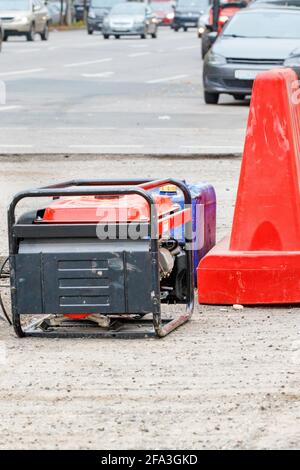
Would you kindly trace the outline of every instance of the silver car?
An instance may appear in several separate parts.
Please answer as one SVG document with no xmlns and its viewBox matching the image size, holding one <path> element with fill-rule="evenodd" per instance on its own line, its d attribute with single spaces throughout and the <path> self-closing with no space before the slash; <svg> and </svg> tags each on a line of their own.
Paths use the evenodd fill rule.
<svg viewBox="0 0 300 470">
<path fill-rule="evenodd" d="M 148 34 L 155 38 L 157 37 L 158 24 L 158 20 L 149 5 L 143 3 L 133 2 L 126 2 L 114 6 L 108 15 L 104 19 L 102 29 L 103 36 L 106 40 L 113 34 L 117 40 L 122 36 L 132 36 L 137 35 L 144 39 L 146 38 Z"/>
<path fill-rule="evenodd" d="M 49 25 L 50 19 L 47 7 L 43 0 L 0 0 L 0 21 L 2 21 L 4 32 L 3 40 L 6 41 L 9 36 L 26 36 L 28 41 L 34 41 L 36 33 L 40 34 L 42 40 L 48 40 L 49 34 Z"/>
</svg>

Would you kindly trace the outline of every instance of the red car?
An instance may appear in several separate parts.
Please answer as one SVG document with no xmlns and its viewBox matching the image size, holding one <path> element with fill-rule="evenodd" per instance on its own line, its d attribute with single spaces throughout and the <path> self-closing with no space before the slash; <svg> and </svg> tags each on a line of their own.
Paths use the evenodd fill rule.
<svg viewBox="0 0 300 470">
<path fill-rule="evenodd" d="M 155 2 L 151 2 L 151 6 L 154 13 L 160 22 L 161 25 L 165 25 L 168 26 L 172 25 L 172 24 L 174 20 L 175 12 L 174 14 L 173 2 L 169 1 L 153 1 Z"/>
<path fill-rule="evenodd" d="M 229 19 L 233 17 L 240 9 L 247 6 L 247 1 L 238 1 L 236 2 L 232 0 L 226 1 L 228 0 L 222 0 L 220 3 L 220 7 L 218 25 L 218 33 L 220 33 L 225 25 Z M 204 58 L 206 54 L 210 49 L 211 45 L 208 35 L 212 31 L 213 23 L 213 5 L 209 12 L 209 18 L 208 23 L 204 32 L 202 36 L 202 58 Z"/>
</svg>

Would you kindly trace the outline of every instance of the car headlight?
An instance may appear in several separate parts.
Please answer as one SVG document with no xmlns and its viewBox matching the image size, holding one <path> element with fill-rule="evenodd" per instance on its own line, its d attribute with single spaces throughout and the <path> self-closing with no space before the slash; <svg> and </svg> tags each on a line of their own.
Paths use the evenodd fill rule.
<svg viewBox="0 0 300 470">
<path fill-rule="evenodd" d="M 210 51 L 208 55 L 208 61 L 210 65 L 224 65 L 226 64 L 226 60 L 225 57 L 219 54 L 213 53 L 215 52 Z"/>
<path fill-rule="evenodd" d="M 300 55 L 296 55 L 298 56 L 293 56 L 288 58 L 284 61 L 284 65 L 290 67 L 300 67 Z"/>
<path fill-rule="evenodd" d="M 174 19 L 174 12 L 171 12 L 167 14 L 166 17 L 166 18 L 170 20 Z"/>
<path fill-rule="evenodd" d="M 94 19 L 96 18 L 96 14 L 94 10 L 90 9 L 88 15 L 89 18 Z"/>
<path fill-rule="evenodd" d="M 19 16 L 21 17 L 15 17 L 14 21 L 19 24 L 25 25 L 28 24 L 28 18 L 26 17 Z"/>
</svg>

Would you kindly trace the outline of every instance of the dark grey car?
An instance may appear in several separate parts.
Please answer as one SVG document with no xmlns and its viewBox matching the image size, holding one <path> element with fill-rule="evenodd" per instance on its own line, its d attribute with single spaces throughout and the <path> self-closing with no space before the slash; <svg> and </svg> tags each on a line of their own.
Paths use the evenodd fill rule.
<svg viewBox="0 0 300 470">
<path fill-rule="evenodd" d="M 87 18 L 87 30 L 88 34 L 93 34 L 94 31 L 101 31 L 104 19 L 109 13 L 114 6 L 126 0 L 91 0 Z"/>
<path fill-rule="evenodd" d="M 203 77 L 204 95 L 206 104 L 217 104 L 221 93 L 229 94 L 238 99 L 242 99 L 251 94 L 254 80 L 259 72 L 280 67 L 292 67 L 300 77 L 300 10 L 296 8 L 267 7 L 259 9 L 246 9 L 238 13 L 231 19 L 217 39 L 204 61 Z"/>
</svg>

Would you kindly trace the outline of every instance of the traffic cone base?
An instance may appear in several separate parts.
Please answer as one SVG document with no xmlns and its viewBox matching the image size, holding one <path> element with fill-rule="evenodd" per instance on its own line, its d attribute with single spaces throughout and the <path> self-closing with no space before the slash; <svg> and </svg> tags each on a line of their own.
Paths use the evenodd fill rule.
<svg viewBox="0 0 300 470">
<path fill-rule="evenodd" d="M 227 237 L 214 247 L 202 261 L 198 270 L 198 295 L 199 303 L 205 304 L 226 305 L 241 304 L 246 305 L 300 303 L 300 252 L 288 252 L 256 251 L 246 252 L 229 250 L 230 238 Z"/>
</svg>

